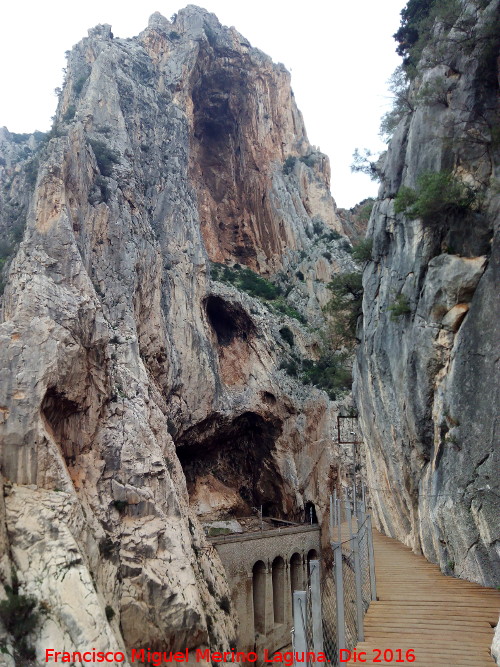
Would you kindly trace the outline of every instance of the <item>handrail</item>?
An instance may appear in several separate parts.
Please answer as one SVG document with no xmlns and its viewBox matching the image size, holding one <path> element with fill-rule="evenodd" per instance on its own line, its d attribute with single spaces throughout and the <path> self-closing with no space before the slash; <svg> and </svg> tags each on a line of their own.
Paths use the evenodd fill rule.
<svg viewBox="0 0 500 667">
<path fill-rule="evenodd" d="M 220 542 L 234 542 L 260 539 L 268 537 L 275 537 L 278 535 L 299 533 L 304 532 L 319 531 L 320 527 L 319 524 L 298 524 L 293 526 L 281 528 L 281 527 L 260 531 L 235 533 L 210 537 L 205 537 L 210 544 L 216 544 Z"/>
</svg>

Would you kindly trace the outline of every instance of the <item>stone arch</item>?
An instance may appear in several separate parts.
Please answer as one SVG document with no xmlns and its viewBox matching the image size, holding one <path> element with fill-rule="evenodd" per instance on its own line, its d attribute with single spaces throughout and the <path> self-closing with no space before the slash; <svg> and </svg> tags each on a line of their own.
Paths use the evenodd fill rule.
<svg viewBox="0 0 500 667">
<path fill-rule="evenodd" d="M 252 571 L 253 589 L 253 599 L 254 627 L 255 633 L 265 634 L 266 580 L 266 565 L 261 559 L 254 564 Z"/>
<path fill-rule="evenodd" d="M 290 558 L 290 581 L 292 600 L 294 590 L 303 590 L 302 562 L 302 556 L 296 551 Z"/>
<path fill-rule="evenodd" d="M 273 561 L 272 566 L 272 578 L 273 600 L 274 624 L 284 623 L 285 619 L 285 564 L 283 559 L 281 556 L 277 556 Z"/>
<path fill-rule="evenodd" d="M 318 560 L 318 553 L 316 549 L 312 548 L 308 551 L 307 556 L 307 570 L 309 575 L 310 573 L 310 561 L 313 560 Z"/>
<path fill-rule="evenodd" d="M 317 560 L 318 558 L 318 554 L 316 549 L 314 548 L 312 548 L 308 551 L 307 558 L 308 561 L 313 560 Z"/>
</svg>

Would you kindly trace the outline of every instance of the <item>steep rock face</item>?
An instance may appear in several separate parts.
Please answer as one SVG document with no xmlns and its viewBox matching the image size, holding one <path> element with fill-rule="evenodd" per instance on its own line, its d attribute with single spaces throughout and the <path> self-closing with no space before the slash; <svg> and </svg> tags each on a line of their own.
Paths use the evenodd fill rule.
<svg viewBox="0 0 500 667">
<path fill-rule="evenodd" d="M 292 263 L 295 250 L 308 247 L 314 220 L 333 230 L 338 224 L 328 185 L 328 159 L 310 148 L 290 91 L 288 74 L 206 11 L 189 6 L 171 23 L 157 13 L 137 39 L 114 39 L 109 26 L 98 26 L 72 50 L 53 130 L 37 156 L 40 164 L 34 193 L 26 200 L 27 226 L 19 249 L 9 266 L 7 286 L 2 301 L 0 364 L 8 371 L 0 384 L 2 471 L 8 482 L 5 501 L 7 551 L 23 590 L 49 606 L 37 632 L 37 651 L 49 645 L 68 650 L 91 646 L 168 648 L 233 646 L 237 619 L 218 604 L 228 590 L 220 560 L 208 549 L 196 516 L 247 513 L 255 506 L 291 518 L 301 518 L 306 500 L 315 503 L 319 519 L 323 521 L 327 492 L 338 473 L 332 426 L 336 408 L 324 393 L 301 385 L 278 368 L 284 344 L 279 331 L 285 322 L 294 333 L 297 347 L 304 355 L 318 343 L 295 319 L 273 315 L 259 300 L 210 280 L 209 259 L 243 262 L 265 274 Z M 287 175 L 282 170 L 287 154 L 296 158 Z M 347 253 L 338 247 L 338 263 L 350 261 Z M 5 134 L 5 155 L 12 151 L 12 138 Z M 323 267 L 326 282 L 336 267 Z M 23 170 L 5 161 L 6 170 Z"/>
<path fill-rule="evenodd" d="M 300 249 L 309 244 L 305 233 L 313 216 L 320 216 L 329 227 L 340 229 L 329 187 L 330 170 L 327 158 L 309 145 L 301 115 L 296 107 L 290 85 L 290 76 L 283 66 L 273 64 L 269 57 L 254 48 L 233 29 L 222 31 L 215 15 L 200 14 L 196 8 L 189 7 L 176 18 L 174 34 L 179 34 L 180 46 L 168 65 L 170 87 L 174 91 L 174 100 L 186 108 L 190 125 L 190 176 L 197 194 L 202 232 L 209 258 L 214 261 L 233 260 L 263 271 L 276 271 L 281 265 L 286 250 Z M 153 61 L 163 62 L 172 50 L 172 30 L 154 14 L 149 28 L 142 36 L 143 46 Z M 303 156 L 308 162 L 297 162 L 296 178 L 290 179 L 283 174 L 282 166 L 286 158 Z M 183 43 L 187 37 L 190 43 L 188 51 Z"/>
<path fill-rule="evenodd" d="M 471 14 L 469 48 L 463 47 L 463 29 L 457 28 L 446 34 L 434 52 L 431 46 L 424 52 L 413 92 L 418 102 L 415 111 L 402 120 L 390 144 L 383 168 L 381 189 L 370 220 L 368 233 L 373 239 L 373 258 L 364 271 L 363 320 L 355 383 L 355 394 L 367 447 L 368 481 L 380 528 L 422 552 L 448 572 L 488 585 L 498 585 L 500 533 L 498 526 L 498 426 L 494 406 L 498 404 L 499 321 L 494 316 L 499 307 L 499 248 L 498 145 L 491 130 L 498 122 L 496 102 L 497 91 L 494 53 L 498 53 L 498 44 L 489 31 L 499 6 L 493 1 L 480 12 L 472 2 L 462 8 Z M 402 184 L 415 189 L 419 173 L 452 170 L 482 194 L 480 210 L 413 220 L 394 212 L 394 197 Z M 389 308 L 398 302 L 404 306 L 391 316 Z"/>
</svg>

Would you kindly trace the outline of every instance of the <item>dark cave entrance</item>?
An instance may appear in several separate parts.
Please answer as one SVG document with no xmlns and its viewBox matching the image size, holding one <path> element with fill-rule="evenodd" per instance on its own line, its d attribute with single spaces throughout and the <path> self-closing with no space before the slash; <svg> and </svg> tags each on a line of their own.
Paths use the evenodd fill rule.
<svg viewBox="0 0 500 667">
<path fill-rule="evenodd" d="M 305 523 L 312 524 L 317 524 L 318 522 L 315 506 L 311 501 L 307 501 L 305 505 Z"/>
<path fill-rule="evenodd" d="M 192 78 L 193 122 L 191 140 L 194 170 L 193 180 L 203 201 L 210 200 L 210 211 L 202 215 L 202 231 L 211 242 L 207 242 L 209 254 L 214 251 L 212 259 L 216 259 L 214 238 L 223 256 L 251 266 L 256 264 L 257 256 L 253 231 L 255 225 L 260 225 L 262 235 L 269 224 L 267 208 L 262 205 L 264 192 L 259 174 L 262 166 L 257 158 L 251 136 L 252 110 L 255 104 L 255 84 L 249 77 L 245 60 L 238 55 L 218 52 L 209 46 L 202 44 Z"/>
<path fill-rule="evenodd" d="M 231 507 L 226 507 L 218 518 L 227 518 L 252 515 L 263 506 L 264 514 L 287 519 L 291 510 L 291 494 L 286 492 L 286 484 L 277 471 L 277 467 L 273 457 L 276 440 L 281 433 L 282 425 L 280 421 L 274 418 L 266 419 L 254 412 L 247 412 L 230 421 L 221 415 L 215 415 L 188 430 L 177 441 L 177 453 L 185 474 L 191 499 L 196 494 L 197 482 L 210 476 L 232 491 L 235 499 Z"/>
<path fill-rule="evenodd" d="M 229 302 L 218 296 L 210 295 L 205 302 L 205 308 L 209 322 L 217 337 L 218 344 L 222 346 L 228 346 L 236 337 L 246 340 L 255 332 L 255 327 L 251 319 L 242 307 L 238 304 Z"/>
<path fill-rule="evenodd" d="M 53 432 L 55 439 L 61 448 L 64 457 L 67 463 L 74 463 L 75 459 L 82 449 L 82 426 L 81 419 L 83 410 L 79 404 L 69 399 L 54 386 L 48 388 L 42 401 L 41 406 L 41 411 Z"/>
</svg>

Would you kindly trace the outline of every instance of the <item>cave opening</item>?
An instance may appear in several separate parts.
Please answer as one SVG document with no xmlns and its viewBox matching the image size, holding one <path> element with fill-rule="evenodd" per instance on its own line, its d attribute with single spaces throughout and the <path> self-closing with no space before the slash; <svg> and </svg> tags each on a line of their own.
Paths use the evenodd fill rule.
<svg viewBox="0 0 500 667">
<path fill-rule="evenodd" d="M 318 522 L 315 506 L 313 502 L 309 501 L 305 505 L 305 522 L 311 524 L 317 524 Z"/>
<path fill-rule="evenodd" d="M 177 453 L 186 477 L 190 499 L 200 517 L 208 520 L 236 518 L 254 515 L 263 507 L 264 514 L 286 519 L 296 515 L 292 506 L 292 496 L 280 474 L 274 458 L 275 444 L 282 430 L 281 421 L 275 418 L 265 418 L 253 412 L 246 412 L 231 421 L 221 415 L 215 415 L 193 427 L 176 440 Z"/>
<path fill-rule="evenodd" d="M 206 44 L 201 45 L 197 65 L 193 73 L 191 94 L 193 114 L 192 132 L 191 136 L 193 180 L 202 201 L 208 202 L 208 210 L 202 215 L 201 224 L 211 259 L 216 259 L 215 249 L 222 250 L 222 255 L 252 266 L 258 262 L 253 233 L 248 233 L 262 219 L 262 232 L 267 226 L 268 218 L 262 207 L 262 179 L 257 177 L 259 166 L 253 140 L 252 110 L 255 106 L 254 84 L 249 78 L 246 66 L 239 56 L 232 57 L 215 51 Z"/>
<path fill-rule="evenodd" d="M 81 419 L 82 409 L 80 405 L 74 401 L 67 398 L 65 394 L 59 391 L 56 387 L 52 386 L 47 389 L 41 404 L 41 411 L 47 422 L 53 432 L 55 439 L 61 448 L 64 457 L 68 463 L 73 463 L 75 459 L 82 447 Z"/>
<path fill-rule="evenodd" d="M 246 340 L 255 332 L 255 327 L 251 319 L 243 308 L 238 304 L 229 302 L 218 296 L 210 295 L 205 302 L 205 308 L 208 320 L 216 335 L 218 344 L 222 346 L 228 346 L 236 337 Z"/>
</svg>

